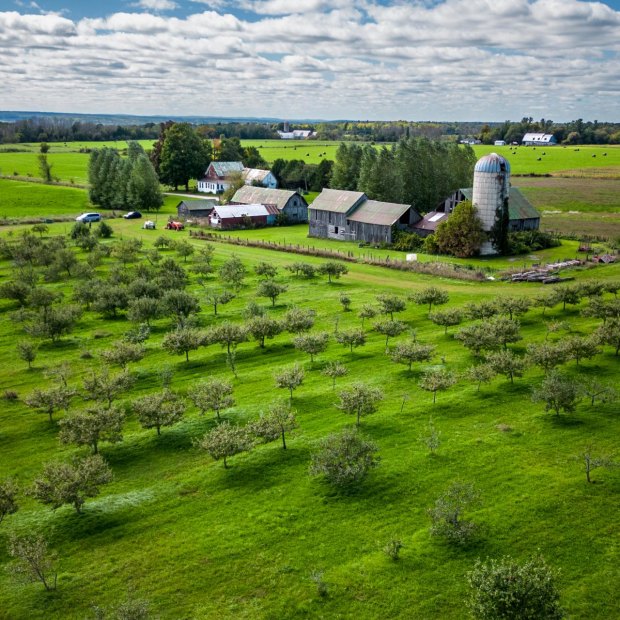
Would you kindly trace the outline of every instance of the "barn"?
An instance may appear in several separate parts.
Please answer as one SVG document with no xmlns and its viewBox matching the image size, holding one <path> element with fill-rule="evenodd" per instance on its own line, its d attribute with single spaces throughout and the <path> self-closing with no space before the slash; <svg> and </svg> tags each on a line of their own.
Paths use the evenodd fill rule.
<svg viewBox="0 0 620 620">
<path fill-rule="evenodd" d="M 214 228 L 225 229 L 238 229 L 260 227 L 275 225 L 279 211 L 274 205 L 253 204 L 243 205 L 229 205 L 215 206 L 209 218 L 209 225 Z"/>
<path fill-rule="evenodd" d="M 539 145 L 546 146 L 553 146 L 557 144 L 557 140 L 552 134 L 538 133 L 527 133 L 523 136 L 522 143 L 525 146 L 535 146 Z"/>
<path fill-rule="evenodd" d="M 185 200 L 180 202 L 176 207 L 178 218 L 184 220 L 195 218 L 205 218 L 209 216 L 213 210 L 214 206 L 219 203 L 217 199 L 202 199 L 200 200 Z"/>
<path fill-rule="evenodd" d="M 309 207 L 310 219 L 309 235 L 314 237 L 367 242 L 372 243 L 391 243 L 394 229 L 399 228 L 408 229 L 421 218 L 410 205 L 369 200 L 365 193 L 332 189 L 324 189 Z"/>
<path fill-rule="evenodd" d="M 261 185 L 268 188 L 275 189 L 277 188 L 278 183 L 276 178 L 270 170 L 247 168 L 243 168 L 242 176 L 246 185 Z"/>
<path fill-rule="evenodd" d="M 247 185 L 239 189 L 234 195 L 230 204 L 253 204 L 274 205 L 280 213 L 280 217 L 284 217 L 291 222 L 304 222 L 308 221 L 308 204 L 301 194 L 295 191 L 251 186 Z"/>
<path fill-rule="evenodd" d="M 510 187 L 508 200 L 509 214 L 509 231 L 513 232 L 529 230 L 537 230 L 540 225 L 540 214 L 521 192 L 518 188 Z M 452 194 L 442 202 L 435 213 L 451 213 L 456 205 L 465 200 L 473 201 L 473 188 L 461 188 Z M 432 214 L 427 214 L 424 219 L 425 220 Z M 422 222 L 415 226 L 419 226 Z"/>
</svg>

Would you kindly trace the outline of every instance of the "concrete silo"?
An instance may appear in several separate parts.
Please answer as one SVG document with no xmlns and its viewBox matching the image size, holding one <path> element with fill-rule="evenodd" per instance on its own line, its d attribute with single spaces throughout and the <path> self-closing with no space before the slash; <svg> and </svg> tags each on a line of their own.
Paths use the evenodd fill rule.
<svg viewBox="0 0 620 620">
<path fill-rule="evenodd" d="M 502 209 L 509 196 L 510 186 L 510 166 L 508 160 L 494 152 L 481 158 L 476 164 L 474 172 L 473 195 L 472 201 L 477 210 L 480 219 L 486 232 L 490 232 L 495 223 L 497 211 Z M 485 241 L 481 248 L 481 254 L 486 255 L 496 253 L 491 241 Z"/>
</svg>

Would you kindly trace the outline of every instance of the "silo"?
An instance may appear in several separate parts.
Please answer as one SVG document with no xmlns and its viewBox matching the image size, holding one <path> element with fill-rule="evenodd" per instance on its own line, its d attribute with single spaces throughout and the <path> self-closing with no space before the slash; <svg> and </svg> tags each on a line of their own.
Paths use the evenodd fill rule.
<svg viewBox="0 0 620 620">
<path fill-rule="evenodd" d="M 473 197 L 473 203 L 476 208 L 484 229 L 487 233 L 493 228 L 498 210 L 502 208 L 509 196 L 510 180 L 510 166 L 508 160 L 494 152 L 481 158 L 476 164 L 474 172 Z M 490 241 L 482 243 L 481 254 L 491 254 L 495 253 L 492 243 Z"/>
</svg>

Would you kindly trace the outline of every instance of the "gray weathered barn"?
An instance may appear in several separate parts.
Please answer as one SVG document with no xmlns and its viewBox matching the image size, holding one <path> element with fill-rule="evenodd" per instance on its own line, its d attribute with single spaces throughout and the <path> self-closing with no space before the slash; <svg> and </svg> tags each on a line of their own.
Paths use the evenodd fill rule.
<svg viewBox="0 0 620 620">
<path fill-rule="evenodd" d="M 234 195 L 230 204 L 252 204 L 275 205 L 280 213 L 285 216 L 291 222 L 304 222 L 308 221 L 308 205 L 305 199 L 297 191 L 251 186 L 243 186 Z"/>
<path fill-rule="evenodd" d="M 185 200 L 178 203 L 177 208 L 177 214 L 179 218 L 185 220 L 193 218 L 205 218 L 210 215 L 215 205 L 217 205 L 219 201 L 216 199 L 203 199 L 199 200 Z"/>
<path fill-rule="evenodd" d="M 508 204 L 509 208 L 509 231 L 514 232 L 539 229 L 540 224 L 540 214 L 521 192 L 520 190 L 514 187 L 510 187 L 509 192 Z M 473 201 L 473 188 L 461 188 L 445 199 L 438 208 L 436 212 L 451 213 L 455 206 L 465 200 Z M 423 236 L 426 236 L 423 231 L 415 230 Z M 413 228 L 417 228 L 424 222 L 420 222 Z M 425 219 L 432 214 L 426 214 Z"/>
<path fill-rule="evenodd" d="M 391 243 L 394 229 L 399 228 L 408 229 L 421 218 L 410 205 L 369 200 L 365 193 L 332 189 L 324 189 L 309 207 L 310 236 L 324 238 L 359 241 L 374 243 Z"/>
</svg>

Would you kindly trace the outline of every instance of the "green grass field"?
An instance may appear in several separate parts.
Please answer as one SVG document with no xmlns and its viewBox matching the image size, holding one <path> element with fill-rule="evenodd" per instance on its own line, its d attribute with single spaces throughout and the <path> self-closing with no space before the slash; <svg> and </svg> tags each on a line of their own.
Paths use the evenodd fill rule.
<svg viewBox="0 0 620 620">
<path fill-rule="evenodd" d="M 620 516 L 615 508 L 620 490 L 620 470 L 597 470 L 590 486 L 572 458 L 591 442 L 601 454 L 615 451 L 620 427 L 616 404 L 580 405 L 576 413 L 555 417 L 530 401 L 530 390 L 543 376 L 534 369 L 513 384 L 500 377 L 479 391 L 465 380 L 433 401 L 417 384 L 427 363 L 409 372 L 385 356 L 385 340 L 366 325 L 368 344 L 351 354 L 334 341 L 314 363 L 292 347 L 290 334 L 279 335 L 262 350 L 252 341 L 238 346 L 238 379 L 233 377 L 218 345 L 192 352 L 189 363 L 162 351 L 160 344 L 171 323 L 164 319 L 155 322 L 144 361 L 129 366 L 138 383 L 121 399 L 125 402 L 158 388 L 158 371 L 169 365 L 174 371 L 172 387 L 183 395 L 195 381 L 212 376 L 233 379 L 236 404 L 223 415 L 237 425 L 256 418 L 271 400 L 286 398 L 273 384 L 273 372 L 296 361 L 306 369 L 306 379 L 292 399 L 299 423 L 286 452 L 273 442 L 231 459 L 229 471 L 191 444 L 216 422 L 189 409 L 183 422 L 157 433 L 143 430 L 130 415 L 120 444 L 101 446 L 115 477 L 98 498 L 87 501 L 80 517 L 69 506 L 53 511 L 22 495 L 20 511 L 0 524 L 0 569 L 10 563 L 4 546 L 8 533 L 44 532 L 60 559 L 58 589 L 48 594 L 38 585 L 21 586 L 0 570 L 0 618 L 91 618 L 93 605 L 109 606 L 124 600 L 129 590 L 149 600 L 155 617 L 211 619 L 302 618 L 465 618 L 466 574 L 476 559 L 510 554 L 522 560 L 538 549 L 559 573 L 562 603 L 572 619 L 609 620 L 620 606 L 616 575 L 619 557 Z M 70 383 L 79 389 L 89 369 L 101 367 L 100 355 L 131 326 L 124 317 L 109 321 L 86 311 L 74 332 L 56 344 L 42 343 L 32 371 L 17 356 L 14 343 L 23 337 L 20 325 L 10 320 L 16 304 L 3 299 L 0 304 L 0 391 L 16 390 L 21 400 L 4 402 L 0 410 L 0 478 L 14 474 L 26 488 L 47 461 L 87 454 L 87 450 L 58 444 L 57 426 L 21 402 L 33 388 L 50 385 L 43 372 L 68 360 L 73 372 Z M 347 275 L 330 286 L 325 278 L 307 281 L 290 277 L 283 267 L 300 256 L 215 243 L 215 268 L 235 252 L 251 272 L 258 261 L 267 261 L 280 269 L 277 279 L 289 287 L 272 310 L 268 300 L 256 297 L 257 278 L 251 274 L 236 298 L 214 318 L 194 275 L 188 288 L 201 299 L 200 325 L 205 328 L 225 320 L 239 322 L 245 303 L 255 299 L 277 318 L 294 304 L 317 310 L 317 331 L 359 327 L 358 309 L 384 291 L 404 295 L 432 284 L 449 291 L 451 307 L 504 295 L 535 296 L 539 286 L 451 281 L 352 264 Z M 307 474 L 310 456 L 320 438 L 353 422 L 335 407 L 336 396 L 320 370 L 328 360 L 341 360 L 350 370 L 339 387 L 360 379 L 382 388 L 386 396 L 377 414 L 363 420 L 362 433 L 379 445 L 381 462 L 358 491 L 341 495 Z M 459 550 L 429 537 L 427 509 L 454 480 L 472 481 L 480 491 L 482 503 L 468 514 L 483 530 L 476 544 Z M 455 339 L 427 319 L 427 309 L 410 303 L 400 316 L 423 342 L 437 345 L 433 363 L 461 373 L 475 360 Z M 521 355 L 527 342 L 544 340 L 546 321 L 568 321 L 573 334 L 590 334 L 597 321 L 580 317 L 579 308 L 559 306 L 543 315 L 536 308 L 521 318 L 524 340 L 510 347 Z M 562 369 L 576 378 L 597 377 L 617 383 L 619 360 L 608 347 L 594 359 Z M 154 237 L 187 238 L 186 233 L 140 231 L 138 222 L 112 221 L 116 237 L 141 236 L 147 249 Z M 443 441 L 433 457 L 420 441 L 431 415 Z M 619 265 L 576 274 L 577 280 L 620 277 Z M 380 549 L 393 537 L 405 544 L 400 561 L 391 562 Z M 322 571 L 330 594 L 321 599 L 309 574 Z M 68 302 L 75 279 L 43 285 L 63 293 Z M 338 300 L 342 292 L 352 297 L 352 312 L 343 312 Z M 106 258 L 96 274 L 104 278 L 116 263 Z M 0 282 L 10 277 L 13 266 L 1 261 Z M 54 224 L 49 234 L 61 233 L 67 225 Z M 88 405 L 76 396 L 73 412 Z M 222 286 L 214 274 L 209 286 Z"/>
</svg>

